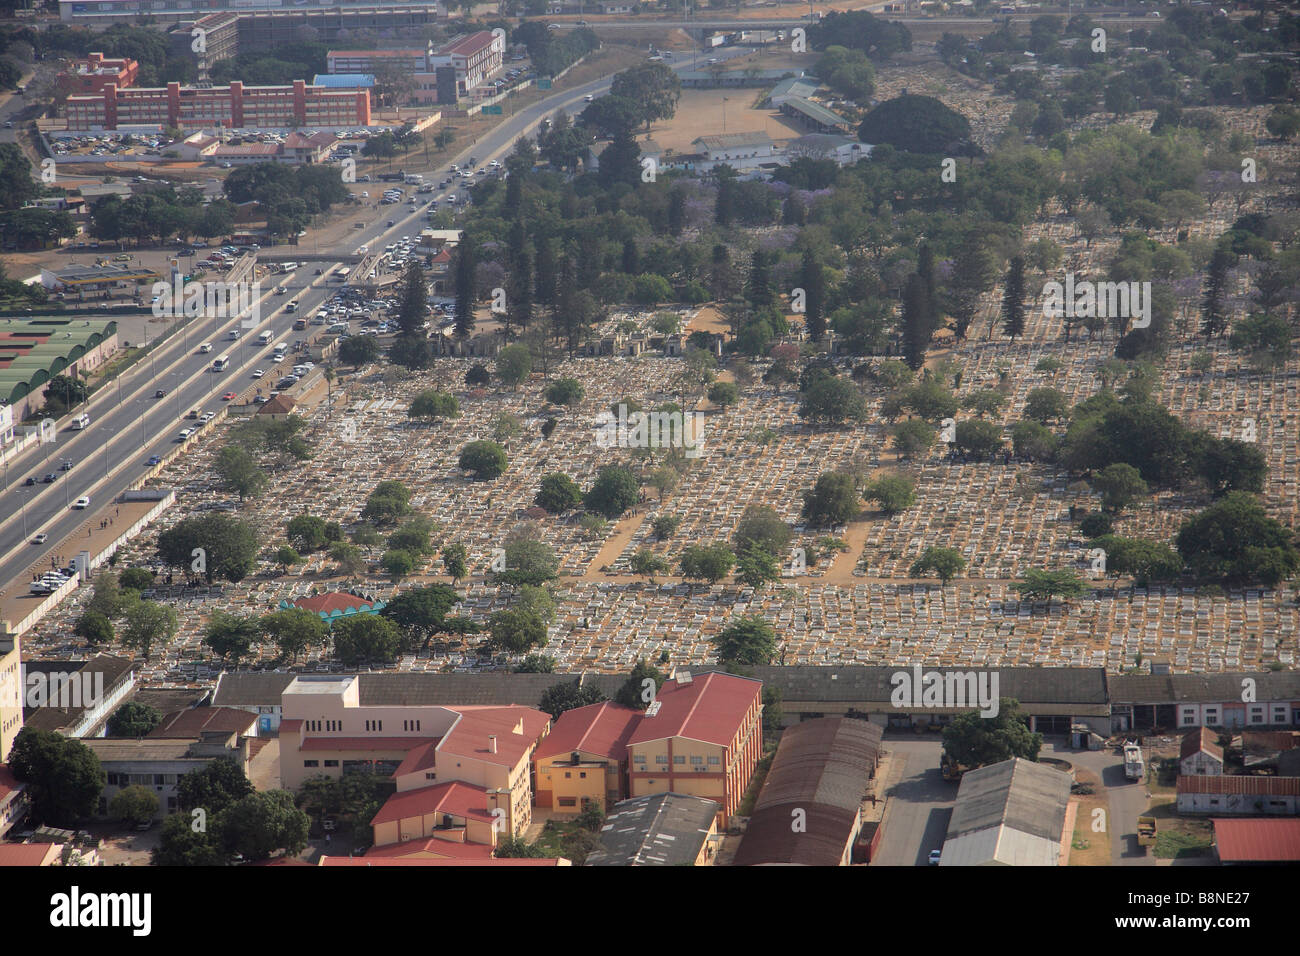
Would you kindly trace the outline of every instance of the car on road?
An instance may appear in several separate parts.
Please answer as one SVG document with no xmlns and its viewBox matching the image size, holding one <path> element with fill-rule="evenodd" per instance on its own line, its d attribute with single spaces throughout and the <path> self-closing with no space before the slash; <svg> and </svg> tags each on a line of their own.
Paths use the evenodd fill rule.
<svg viewBox="0 0 1300 956">
<path fill-rule="evenodd" d="M 209 343 L 202 343 L 198 350 L 199 354 L 206 354 L 212 352 L 212 345 Z"/>
<path fill-rule="evenodd" d="M 157 389 L 154 394 L 154 399 L 160 399 L 166 396 L 166 392 L 164 389 Z"/>
<path fill-rule="evenodd" d="M 584 102 L 589 103 L 594 101 L 594 94 L 588 94 L 584 96 Z"/>
<path fill-rule="evenodd" d="M 72 470 L 74 464 L 70 461 L 63 461 L 60 466 L 60 471 L 66 472 Z"/>
<path fill-rule="evenodd" d="M 226 391 L 221 397 L 223 401 L 233 401 L 236 397 L 236 393 L 232 391 Z"/>
<path fill-rule="evenodd" d="M 37 482 L 34 477 L 29 476 L 24 483 L 24 486 L 34 486 Z"/>
<path fill-rule="evenodd" d="M 43 478 L 43 483 L 48 484 L 52 484 L 57 480 L 57 476 L 53 473 L 47 473 Z"/>
<path fill-rule="evenodd" d="M 180 442 L 184 442 L 193 435 L 195 430 L 191 428 L 186 428 L 181 430 L 177 437 L 176 441 Z"/>
<path fill-rule="evenodd" d="M 81 496 L 72 503 L 72 508 L 76 510 L 83 510 L 89 507 L 90 503 L 90 499 L 89 496 Z"/>
<path fill-rule="evenodd" d="M 48 540 L 48 534 L 44 533 L 38 533 L 31 539 L 31 543 L 35 545 L 40 545 L 46 543 Z"/>
<path fill-rule="evenodd" d="M 14 125 L 12 121 L 6 121 L 5 124 L 5 128 L 7 129 L 11 129 L 15 126 Z"/>
<path fill-rule="evenodd" d="M 287 288 L 282 285 L 275 288 L 275 295 L 282 295 L 287 294 Z"/>
<path fill-rule="evenodd" d="M 205 424 L 211 421 L 215 418 L 215 412 L 205 412 L 200 418 L 201 423 Z"/>
<path fill-rule="evenodd" d="M 318 268 L 314 270 L 314 275 L 319 276 L 323 274 L 323 270 L 322 268 Z"/>
<path fill-rule="evenodd" d="M 930 851 L 928 859 L 928 865 L 939 865 L 942 853 L 941 849 L 934 849 Z"/>
<path fill-rule="evenodd" d="M 148 465 L 152 466 L 157 465 L 162 463 L 162 457 L 158 455 L 152 455 L 148 460 Z"/>
<path fill-rule="evenodd" d="M 387 220 L 387 227 L 391 227 L 395 226 L 395 220 Z"/>
<path fill-rule="evenodd" d="M 252 374 L 252 378 L 259 379 L 263 377 L 265 373 L 263 369 L 259 368 L 254 370 Z"/>
</svg>

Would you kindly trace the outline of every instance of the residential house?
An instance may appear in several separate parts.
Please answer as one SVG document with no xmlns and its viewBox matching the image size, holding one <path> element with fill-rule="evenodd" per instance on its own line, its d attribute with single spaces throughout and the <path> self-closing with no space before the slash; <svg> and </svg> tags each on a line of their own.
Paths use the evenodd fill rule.
<svg viewBox="0 0 1300 956">
<path fill-rule="evenodd" d="M 1218 735 L 1207 728 L 1199 728 L 1184 735 L 1180 748 L 1179 773 L 1185 775 L 1220 775 L 1224 773 L 1224 758 L 1223 749 L 1218 742 Z"/>
<path fill-rule="evenodd" d="M 595 803 L 606 813 L 628 794 L 628 741 L 642 718 L 640 710 L 606 701 L 565 711 L 555 722 L 551 731 L 538 747 L 534 757 L 536 789 L 535 802 L 537 806 L 551 809 L 558 814 L 579 814 L 588 804 Z"/>
</svg>

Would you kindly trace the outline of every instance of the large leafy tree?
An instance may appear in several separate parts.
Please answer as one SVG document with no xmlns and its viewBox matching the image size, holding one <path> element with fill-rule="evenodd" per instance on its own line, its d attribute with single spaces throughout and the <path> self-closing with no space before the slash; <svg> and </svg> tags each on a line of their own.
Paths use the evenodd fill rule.
<svg viewBox="0 0 1300 956">
<path fill-rule="evenodd" d="M 644 123 L 647 133 L 652 122 L 673 118 L 681 93 L 681 82 L 676 72 L 662 63 L 647 62 L 615 74 L 610 87 L 610 95 L 623 98 L 633 104 L 638 120 Z"/>
<path fill-rule="evenodd" d="M 289 656 L 294 662 L 298 655 L 310 647 L 323 645 L 328 638 L 329 628 L 317 613 L 303 608 L 286 608 L 264 616 L 261 621 L 262 629 L 283 655 Z"/>
<path fill-rule="evenodd" d="M 128 701 L 119 707 L 110 717 L 107 726 L 108 737 L 144 737 L 161 722 L 163 716 L 155 707 L 136 701 Z"/>
<path fill-rule="evenodd" d="M 952 110 L 933 97 L 915 94 L 906 94 L 886 101 L 872 109 L 865 117 L 858 130 L 860 141 L 873 144 L 887 144 L 901 151 L 952 156 L 970 154 L 971 126 L 965 116 Z"/>
<path fill-rule="evenodd" d="M 737 665 L 769 665 L 776 652 L 776 637 L 772 626 L 760 616 L 741 616 L 732 619 L 712 640 L 720 663 L 724 666 Z"/>
<path fill-rule="evenodd" d="M 250 793 L 234 802 L 219 815 L 217 830 L 221 844 L 227 852 L 240 855 L 246 860 L 254 861 L 267 859 L 280 851 L 286 856 L 294 856 L 306 849 L 310 818 L 295 806 L 293 794 L 283 790 Z"/>
<path fill-rule="evenodd" d="M 978 711 L 969 711 L 956 715 L 943 730 L 943 752 L 948 759 L 965 768 L 972 769 L 1004 761 L 1016 757 L 1036 761 L 1042 744 L 1042 735 L 1030 732 L 1026 719 L 1020 710 L 1018 701 L 1008 698 L 1001 698 L 996 716 L 986 717 Z"/>
<path fill-rule="evenodd" d="M 680 558 L 681 572 L 684 578 L 705 580 L 712 584 L 719 582 L 729 574 L 735 562 L 735 554 L 726 544 L 714 543 L 705 545 L 689 546 L 684 549 Z"/>
<path fill-rule="evenodd" d="M 638 660 L 627 679 L 617 692 L 614 699 L 619 705 L 644 711 L 654 699 L 668 677 L 646 660 Z"/>
<path fill-rule="evenodd" d="M 601 515 L 610 520 L 617 519 L 638 501 L 640 493 L 640 482 L 626 466 L 601 466 L 593 485 L 584 496 L 583 503 L 587 510 Z"/>
<path fill-rule="evenodd" d="M 565 711 L 601 702 L 608 699 L 602 691 L 593 685 L 579 686 L 579 680 L 557 682 L 543 693 L 539 701 L 539 708 L 549 713 L 556 719 Z"/>
<path fill-rule="evenodd" d="M 253 792 L 253 786 L 243 771 L 233 759 L 222 757 L 213 760 L 205 767 L 185 773 L 177 780 L 177 802 L 180 809 L 187 812 L 201 807 L 210 816 L 221 811 L 243 797 Z"/>
<path fill-rule="evenodd" d="M 435 584 L 406 590 L 394 598 L 381 610 L 380 614 L 420 642 L 422 648 L 427 648 L 434 635 L 445 630 L 447 615 L 461 600 L 461 596 L 451 587 L 444 584 Z"/>
<path fill-rule="evenodd" d="M 204 629 L 203 640 L 224 662 L 228 662 L 235 666 L 252 652 L 253 645 L 261 640 L 263 633 L 262 624 L 259 618 L 233 614 L 217 609 L 212 615 Z"/>
<path fill-rule="evenodd" d="M 194 570 L 196 561 L 202 558 L 198 571 L 211 583 L 219 577 L 235 583 L 240 581 L 255 568 L 259 545 L 257 533 L 251 524 L 222 515 L 211 514 L 186 518 L 159 534 L 157 548 L 159 556 L 168 566 Z M 195 549 L 201 549 L 201 554 L 196 556 Z"/>
<path fill-rule="evenodd" d="M 401 643 L 401 632 L 395 623 L 385 618 L 368 614 L 358 614 L 335 621 L 332 629 L 333 657 L 349 666 L 372 662 L 391 663 L 395 661 L 400 651 Z"/>
<path fill-rule="evenodd" d="M 827 472 L 819 476 L 813 488 L 803 492 L 803 516 L 814 526 L 842 525 L 856 517 L 860 509 L 860 502 L 854 480 L 850 475 L 837 472 Z"/>
<path fill-rule="evenodd" d="M 81 742 L 53 732 L 24 727 L 17 735 L 8 757 L 9 766 L 16 778 L 23 782 L 36 819 L 45 825 L 70 826 L 92 815 L 108 778 L 95 754 Z"/>
<path fill-rule="evenodd" d="M 1176 538 L 1176 548 L 1191 571 L 1199 577 L 1233 583 L 1260 582 L 1272 587 L 1294 575 L 1300 565 L 1300 559 L 1292 531 L 1268 516 L 1258 501 L 1246 492 L 1235 491 L 1228 493 L 1209 507 L 1184 522 Z"/>
</svg>

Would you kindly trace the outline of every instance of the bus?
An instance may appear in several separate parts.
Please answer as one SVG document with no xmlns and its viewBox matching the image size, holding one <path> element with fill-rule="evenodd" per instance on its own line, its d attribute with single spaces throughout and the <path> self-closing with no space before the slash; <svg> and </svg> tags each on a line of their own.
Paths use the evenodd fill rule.
<svg viewBox="0 0 1300 956">
<path fill-rule="evenodd" d="M 223 355 L 214 361 L 212 366 L 213 372 L 222 372 L 227 369 L 229 362 L 229 355 Z"/>
</svg>

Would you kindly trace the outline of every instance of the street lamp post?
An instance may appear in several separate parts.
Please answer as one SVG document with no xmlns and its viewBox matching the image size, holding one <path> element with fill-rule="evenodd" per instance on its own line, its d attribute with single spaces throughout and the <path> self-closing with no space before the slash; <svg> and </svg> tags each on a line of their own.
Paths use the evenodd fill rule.
<svg viewBox="0 0 1300 956">
<path fill-rule="evenodd" d="M 65 502 L 65 507 L 70 506 L 70 499 L 68 485 L 69 481 L 71 460 L 64 460 L 62 464 L 70 466 L 64 470 Z"/>
<path fill-rule="evenodd" d="M 114 430 L 110 428 L 103 429 L 109 433 L 109 438 L 104 443 L 104 475 L 107 479 L 109 466 L 108 455 L 108 448 L 111 441 Z"/>
</svg>

